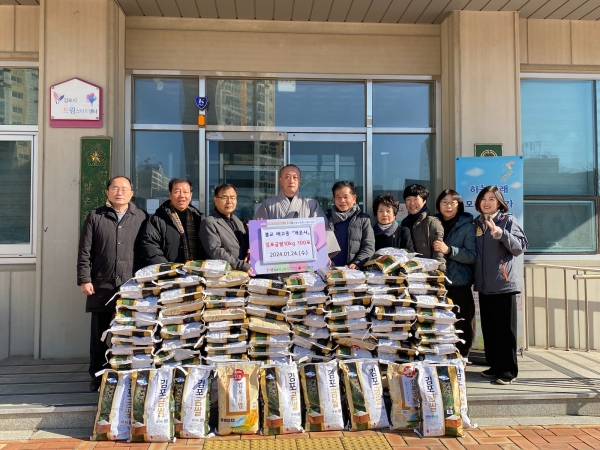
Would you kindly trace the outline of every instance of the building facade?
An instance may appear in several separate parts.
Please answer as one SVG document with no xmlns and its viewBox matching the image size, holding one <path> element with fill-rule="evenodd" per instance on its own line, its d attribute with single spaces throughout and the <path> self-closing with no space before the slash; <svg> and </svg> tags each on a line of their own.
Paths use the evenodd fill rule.
<svg viewBox="0 0 600 450">
<path fill-rule="evenodd" d="M 486 7 L 488 2 L 461 2 L 300 0 L 242 1 L 214 0 L 143 2 L 107 0 L 40 0 L 38 5 L 0 5 L 0 181 L 0 343 L 0 359 L 17 354 L 51 359 L 87 355 L 89 320 L 84 311 L 85 300 L 76 284 L 77 237 L 79 232 L 80 137 L 105 135 L 113 138 L 112 175 L 123 174 L 132 177 L 137 204 L 151 212 L 168 196 L 168 179 L 185 175 L 194 181 L 194 202 L 202 211 L 210 212 L 213 187 L 227 181 L 239 187 L 238 215 L 249 218 L 259 202 L 277 191 L 277 170 L 289 162 L 303 169 L 302 192 L 330 206 L 332 184 L 339 179 L 353 179 L 359 188 L 359 202 L 368 214 L 374 197 L 388 191 L 400 198 L 405 185 L 416 182 L 429 186 L 433 197 L 444 188 L 454 187 L 454 158 L 474 155 L 474 143 L 501 143 L 504 155 L 524 156 L 525 228 L 532 246 L 525 259 L 577 265 L 599 266 L 598 229 L 598 106 L 600 67 L 600 11 L 569 0 L 544 13 L 544 1 L 531 0 Z M 50 125 L 50 87 L 75 76 L 103 88 L 103 128 L 55 128 Z M 197 96 L 208 98 L 209 107 L 200 113 L 194 102 Z M 558 326 L 552 334 L 557 343 L 564 338 Z M 204 115 L 206 126 L 198 126 L 198 115 Z M 529 338 L 539 338 L 534 327 Z"/>
</svg>

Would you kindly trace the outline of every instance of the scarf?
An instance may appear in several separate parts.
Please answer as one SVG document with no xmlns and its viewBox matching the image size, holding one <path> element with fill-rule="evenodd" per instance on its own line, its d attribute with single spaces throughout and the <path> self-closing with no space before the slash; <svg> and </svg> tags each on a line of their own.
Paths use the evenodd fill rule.
<svg viewBox="0 0 600 450">
<path fill-rule="evenodd" d="M 491 220 L 493 221 L 498 214 L 499 212 L 499 210 L 498 209 L 495 213 L 491 214 L 482 214 L 480 220 L 480 221 L 482 224 L 482 229 L 485 234 L 486 229 L 488 228 L 486 222 L 486 220 Z"/>
<path fill-rule="evenodd" d="M 423 212 L 427 212 L 427 215 L 429 215 L 429 212 L 427 208 L 427 204 L 425 204 L 420 211 L 419 211 L 415 214 L 410 214 L 402 220 L 401 225 L 406 227 L 412 230 L 413 227 L 419 217 Z"/>
<path fill-rule="evenodd" d="M 388 237 L 392 236 L 398 228 L 398 224 L 395 220 L 389 224 L 384 225 L 379 223 L 377 223 L 374 227 L 374 234 L 376 235 L 380 235 L 382 234 Z"/>
<path fill-rule="evenodd" d="M 195 226 L 192 213 L 189 207 L 185 210 L 186 218 L 185 228 L 180 219 L 177 210 L 170 204 L 170 214 L 181 236 L 183 244 L 185 261 L 191 261 L 196 259 L 197 252 L 196 233 Z"/>
<path fill-rule="evenodd" d="M 339 211 L 335 205 L 332 207 L 331 214 L 331 218 L 330 220 L 334 225 L 342 222 L 348 219 L 354 215 L 359 209 L 358 204 L 355 203 L 351 208 L 343 212 Z"/>
</svg>

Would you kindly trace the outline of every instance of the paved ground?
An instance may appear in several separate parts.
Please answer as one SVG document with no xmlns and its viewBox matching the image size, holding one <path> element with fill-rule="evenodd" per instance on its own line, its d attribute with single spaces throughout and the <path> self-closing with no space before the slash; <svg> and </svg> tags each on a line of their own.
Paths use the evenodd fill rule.
<svg viewBox="0 0 600 450">
<path fill-rule="evenodd" d="M 310 433 L 274 437 L 252 436 L 240 436 L 215 437 L 208 439 L 183 439 L 171 444 L 132 444 L 125 442 L 92 442 L 80 439 L 67 438 L 39 439 L 16 441 L 0 441 L 0 450 L 50 450 L 54 449 L 69 450 L 74 449 L 81 450 L 102 449 L 113 446 L 117 450 L 183 450 L 190 448 L 205 450 L 392 450 L 411 450 L 512 449 L 554 449 L 561 450 L 580 449 L 600 449 L 600 417 L 596 425 L 532 426 L 507 426 L 485 427 L 468 431 L 463 438 L 425 438 L 421 439 L 411 432 L 332 432 Z"/>
</svg>

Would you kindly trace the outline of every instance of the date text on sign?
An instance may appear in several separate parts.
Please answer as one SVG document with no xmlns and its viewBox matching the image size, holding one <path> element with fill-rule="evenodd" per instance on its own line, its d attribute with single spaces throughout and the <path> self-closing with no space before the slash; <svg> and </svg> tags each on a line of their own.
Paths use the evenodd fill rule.
<svg viewBox="0 0 600 450">
<path fill-rule="evenodd" d="M 290 228 L 284 227 L 278 228 L 270 227 L 260 228 L 263 262 L 268 264 L 298 262 L 303 261 L 312 261 L 316 259 L 313 241 L 313 234 L 311 226 Z"/>
</svg>

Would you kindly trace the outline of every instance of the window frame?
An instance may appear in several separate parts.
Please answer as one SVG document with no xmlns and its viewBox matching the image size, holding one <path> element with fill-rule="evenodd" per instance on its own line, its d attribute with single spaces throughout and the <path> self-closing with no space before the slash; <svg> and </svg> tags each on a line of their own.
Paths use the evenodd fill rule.
<svg viewBox="0 0 600 450">
<path fill-rule="evenodd" d="M 600 128 L 598 110 L 600 103 L 598 91 L 600 87 L 600 74 L 576 74 L 554 73 L 521 73 L 519 87 L 523 81 L 531 80 L 568 81 L 592 81 L 594 94 L 592 98 L 593 121 L 594 163 L 594 194 L 578 195 L 524 195 L 524 204 L 529 201 L 582 201 L 593 202 L 594 208 L 593 222 L 595 227 L 596 247 L 594 251 L 582 251 L 578 252 L 570 251 L 561 252 L 537 251 L 526 251 L 526 260 L 551 260 L 580 259 L 585 260 L 600 259 L 600 180 L 599 173 L 600 155 L 598 154 L 600 146 Z M 523 153 L 522 131 L 523 125 L 521 116 L 519 132 L 519 142 L 522 157 Z M 519 114 L 522 108 L 522 98 L 519 93 Z M 524 216 L 524 221 L 528 220 Z"/>
</svg>

